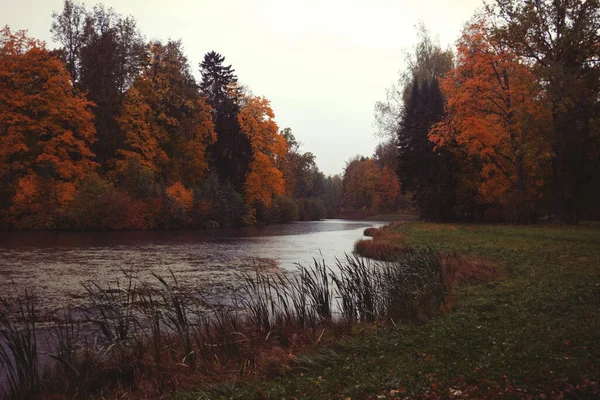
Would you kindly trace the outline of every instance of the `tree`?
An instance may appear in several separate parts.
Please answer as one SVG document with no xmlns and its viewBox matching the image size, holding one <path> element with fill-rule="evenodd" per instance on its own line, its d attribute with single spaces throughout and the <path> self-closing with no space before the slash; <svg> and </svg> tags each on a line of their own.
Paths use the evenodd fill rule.
<svg viewBox="0 0 600 400">
<path fill-rule="evenodd" d="M 550 122 L 550 114 L 545 95 L 528 66 L 520 62 L 511 50 L 496 41 L 489 34 L 485 20 L 478 20 L 467 27 L 458 43 L 458 65 L 441 80 L 442 89 L 447 100 L 445 118 L 431 130 L 429 137 L 436 145 L 436 149 L 444 148 L 445 143 L 455 143 L 471 157 L 478 158 L 481 163 L 481 184 L 479 190 L 485 201 L 505 207 L 505 218 L 528 222 L 535 211 L 535 204 L 542 194 L 546 168 L 544 163 L 551 151 L 545 136 L 544 127 Z M 453 146 L 445 146 L 451 152 Z"/>
<path fill-rule="evenodd" d="M 166 196 L 166 203 L 165 216 L 164 220 L 168 226 L 181 227 L 185 227 L 189 223 L 190 215 L 194 202 L 194 198 L 192 190 L 186 188 L 181 182 L 178 181 L 168 187 L 165 192 Z"/>
<path fill-rule="evenodd" d="M 377 196 L 377 208 L 381 211 L 397 211 L 397 204 L 398 196 L 400 193 L 400 186 L 398 177 L 394 170 L 386 166 L 384 166 L 380 172 L 376 190 Z"/>
<path fill-rule="evenodd" d="M 230 182 L 221 180 L 215 172 L 211 172 L 209 175 L 194 192 L 194 225 L 204 227 L 214 227 L 215 223 L 222 227 L 229 227 L 241 224 L 243 215 L 246 211 L 242 196 L 236 192 Z"/>
<path fill-rule="evenodd" d="M 86 24 L 87 12 L 83 4 L 77 4 L 70 0 L 65 0 L 64 5 L 63 12 L 59 14 L 55 12 L 52 15 L 53 20 L 51 30 L 54 40 L 62 44 L 66 67 L 69 72 L 74 83 L 79 82 L 80 55 L 80 51 L 85 42 L 84 29 Z"/>
<path fill-rule="evenodd" d="M 398 81 L 386 90 L 386 100 L 377 102 L 375 106 L 375 119 L 379 135 L 395 143 L 402 113 L 408 99 L 413 83 L 423 84 L 424 81 L 432 81 L 443 75 L 453 67 L 453 55 L 451 50 L 443 51 L 432 39 L 424 24 L 420 23 L 416 26 L 418 41 L 412 52 L 407 52 L 405 56 L 407 68 L 400 72 Z"/>
<path fill-rule="evenodd" d="M 325 177 L 316 164 L 316 157 L 310 152 L 300 152 L 300 145 L 297 141 L 290 128 L 285 128 L 280 133 L 286 141 L 287 147 L 286 156 L 279 161 L 278 168 L 283 172 L 286 185 L 286 195 L 297 198 L 318 198 L 324 193 Z"/>
<path fill-rule="evenodd" d="M 583 199 L 594 194 L 585 188 L 592 188 L 598 177 L 598 162 L 590 157 L 597 152 L 598 140 L 592 133 L 593 120 L 598 117 L 600 89 L 600 60 L 598 44 L 600 40 L 600 1 L 560 0 L 497 0 L 488 5 L 487 10 L 494 23 L 494 34 L 517 54 L 531 63 L 538 78 L 546 90 L 551 106 L 553 136 L 552 141 L 552 201 L 553 217 L 556 222 L 574 223 L 578 220 Z"/>
<path fill-rule="evenodd" d="M 240 89 L 237 85 L 237 78 L 231 66 L 224 66 L 224 57 L 212 50 L 205 55 L 200 67 L 202 78 L 200 85 L 200 91 L 212 108 L 212 118 L 217 136 L 217 140 L 209 149 L 212 156 L 211 165 L 215 166 L 217 172 L 222 178 L 231 182 L 239 193 L 243 191 L 247 172 L 253 155 L 253 150 L 248 136 L 241 132 L 238 118 L 241 96 Z"/>
<path fill-rule="evenodd" d="M 53 13 L 52 30 L 55 39 L 62 44 L 66 63 L 76 87 L 87 94 L 88 99 L 94 102 L 95 123 L 98 140 L 93 147 L 98 161 L 102 164 L 114 157 L 117 150 L 123 147 L 125 136 L 120 130 L 115 118 L 120 114 L 123 97 L 147 61 L 147 50 L 143 39 L 136 26 L 135 20 L 131 17 L 124 18 L 112 9 L 107 9 L 102 5 L 97 5 L 89 12 L 84 5 L 78 5 L 69 0 L 66 0 L 62 14 Z"/>
<path fill-rule="evenodd" d="M 202 81 L 200 85 L 200 90 L 206 97 L 215 110 L 219 110 L 223 105 L 232 99 L 230 88 L 237 83 L 237 77 L 231 65 L 227 66 L 223 65 L 225 58 L 214 50 L 205 54 L 204 59 L 200 65 L 201 69 Z"/>
<path fill-rule="evenodd" d="M 371 211 L 374 208 L 378 209 L 380 204 L 380 199 L 377 193 L 377 187 L 380 177 L 380 170 L 372 159 L 355 156 L 347 162 L 343 177 L 343 202 L 345 207 L 355 210 L 367 210 Z"/>
<path fill-rule="evenodd" d="M 398 155 L 397 138 L 393 137 L 377 145 L 373 156 L 374 160 L 381 169 L 386 167 L 392 171 L 396 171 L 397 169 Z"/>
<path fill-rule="evenodd" d="M 277 125 L 274 120 L 274 114 L 267 99 L 263 97 L 248 97 L 238 117 L 241 130 L 249 139 L 252 150 L 252 157 L 245 183 L 245 193 L 246 203 L 251 205 L 257 202 L 269 208 L 273 196 L 283 194 L 285 189 L 285 182 L 281 171 L 276 166 L 280 160 L 284 158 L 287 150 L 287 145 L 283 136 L 279 134 Z"/>
<path fill-rule="evenodd" d="M 377 121 L 381 124 L 380 128 L 397 147 L 397 172 L 403 194 L 411 192 L 422 217 L 437 219 L 451 219 L 455 217 L 456 194 L 456 183 L 454 177 L 456 166 L 451 153 L 444 149 L 434 151 L 434 147 L 428 138 L 429 129 L 443 118 L 443 99 L 437 80 L 452 68 L 453 60 L 452 51 L 442 51 L 439 45 L 433 42 L 425 28 L 421 25 L 418 32 L 419 40 L 412 54 L 407 56 L 407 69 L 401 73 L 398 84 L 388 91 L 388 101 L 376 104 Z"/>
<path fill-rule="evenodd" d="M 209 107 L 197 91 L 195 82 L 189 70 L 187 59 L 184 55 L 179 41 L 171 41 L 166 44 L 158 42 L 153 43 L 150 51 L 152 58 L 151 62 L 126 95 L 122 115 L 117 119 L 121 128 L 126 134 L 126 147 L 118 151 L 117 170 L 121 171 L 131 158 L 135 159 L 143 166 L 159 176 L 163 181 L 169 184 L 180 181 L 189 186 L 198 185 L 205 177 L 208 170 L 207 147 L 216 140 Z"/>
<path fill-rule="evenodd" d="M 328 176 L 325 180 L 324 185 L 324 192 L 323 199 L 326 210 L 326 218 L 334 218 L 339 216 L 341 209 L 343 205 L 343 181 L 342 177 L 338 174 L 332 176 Z"/>
<path fill-rule="evenodd" d="M 85 176 L 96 168 L 90 148 L 95 139 L 93 116 L 89 109 L 91 105 L 84 97 L 73 89 L 68 71 L 59 59 L 48 51 L 41 42 L 28 38 L 23 31 L 14 33 L 7 27 L 0 32 L 0 176 L 2 199 L 11 199 L 10 216 L 15 225 L 25 228 L 47 228 L 53 225 L 53 212 L 60 208 L 66 208 L 75 196 L 77 183 Z"/>
<path fill-rule="evenodd" d="M 454 177 L 456 167 L 451 153 L 445 149 L 434 150 L 434 145 L 429 141 L 428 136 L 429 131 L 433 125 L 441 121 L 443 114 L 443 98 L 436 79 L 432 80 L 425 80 L 421 83 L 415 78 L 401 118 L 400 126 L 398 130 L 398 173 L 404 194 L 408 191 L 412 192 L 421 217 L 437 220 L 446 220 L 455 218 L 456 190 L 456 183 Z"/>
</svg>

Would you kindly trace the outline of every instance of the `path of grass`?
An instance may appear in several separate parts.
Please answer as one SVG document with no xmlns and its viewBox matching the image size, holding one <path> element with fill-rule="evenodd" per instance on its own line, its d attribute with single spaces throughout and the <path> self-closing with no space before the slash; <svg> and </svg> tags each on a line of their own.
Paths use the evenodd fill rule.
<svg viewBox="0 0 600 400">
<path fill-rule="evenodd" d="M 509 277 L 494 284 L 457 289 L 453 312 L 420 325 L 401 326 L 391 329 L 372 327 L 364 332 L 298 360 L 298 366 L 290 376 L 264 382 L 250 382 L 241 384 L 213 386 L 202 392 L 179 394 L 180 399 L 207 398 L 329 399 L 396 398 L 419 396 L 459 396 L 489 397 L 497 394 L 501 397 L 520 398 L 526 393 L 536 396 L 561 393 L 573 398 L 596 398 L 600 376 L 600 230 L 596 227 L 523 227 L 472 225 L 448 225 L 416 223 L 399 227 L 409 244 L 431 243 L 466 256 L 503 264 L 509 271 Z"/>
</svg>

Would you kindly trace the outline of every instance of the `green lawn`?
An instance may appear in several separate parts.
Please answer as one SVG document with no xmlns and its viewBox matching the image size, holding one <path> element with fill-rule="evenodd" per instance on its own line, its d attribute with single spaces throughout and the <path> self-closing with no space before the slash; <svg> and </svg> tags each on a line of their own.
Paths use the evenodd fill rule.
<svg viewBox="0 0 600 400">
<path fill-rule="evenodd" d="M 561 394 L 568 398 L 597 398 L 600 375 L 600 227 L 580 227 L 473 225 L 456 225 L 413 223 L 397 228 L 405 234 L 408 244 L 428 244 L 505 266 L 509 277 L 495 283 L 456 289 L 453 312 L 423 323 L 386 328 L 373 326 L 351 337 L 299 358 L 297 364 L 287 376 L 265 381 L 249 381 L 204 387 L 198 392 L 177 394 L 178 399 L 224 398 L 307 399 L 344 399 L 425 397 L 430 398 L 455 396 L 520 398 L 528 394 L 537 398 L 543 393 L 550 397 Z"/>
</svg>

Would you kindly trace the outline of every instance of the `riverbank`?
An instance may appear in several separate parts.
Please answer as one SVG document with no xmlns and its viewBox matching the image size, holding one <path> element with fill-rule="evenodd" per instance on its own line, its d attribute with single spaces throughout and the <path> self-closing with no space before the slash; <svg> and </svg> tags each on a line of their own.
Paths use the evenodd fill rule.
<svg viewBox="0 0 600 400">
<path fill-rule="evenodd" d="M 432 244 L 472 259 L 481 259 L 505 266 L 508 276 L 495 282 L 459 288 L 455 293 L 451 312 L 422 324 L 362 327 L 357 334 L 315 352 L 296 357 L 294 366 L 277 379 L 201 385 L 199 391 L 179 393 L 176 399 L 283 398 L 311 399 L 472 398 L 595 398 L 599 397 L 600 361 L 600 230 L 596 227 L 457 225 L 415 223 L 395 228 L 406 245 Z"/>
<path fill-rule="evenodd" d="M 197 287 L 185 287 L 189 282 L 175 280 L 178 276 L 152 275 L 154 283 L 140 280 L 124 271 L 119 287 L 87 283 L 86 296 L 94 305 L 85 311 L 85 321 L 100 328 L 98 341 L 81 340 L 80 324 L 65 312 L 53 334 L 54 346 L 41 355 L 56 361 L 53 367 L 43 372 L 35 368 L 35 349 L 26 331 L 11 330 L 34 319 L 26 306 L 20 319 L 1 320 L 6 341 L 18 342 L 26 357 L 19 360 L 33 379 L 19 379 L 18 390 L 44 398 L 145 398 L 172 397 L 178 399 L 283 398 L 327 399 L 434 398 L 542 397 L 593 398 L 598 395 L 600 272 L 600 232 L 597 228 L 414 224 L 393 226 L 384 238 L 405 251 L 389 264 L 378 265 L 351 258 L 337 266 L 318 263 L 295 274 L 278 275 L 274 269 L 251 270 L 236 277 L 244 281 L 230 304 L 214 303 Z M 495 274 L 470 281 L 453 272 L 464 266 Z M 3 311 L 14 309 L 15 302 L 3 304 Z"/>
<path fill-rule="evenodd" d="M 221 301 L 212 298 L 200 287 L 190 288 L 181 284 L 174 273 L 170 277 L 153 274 L 153 283 L 124 270 L 115 284 L 108 286 L 92 281 L 84 283 L 89 306 L 83 309 L 66 309 L 56 322 L 50 334 L 37 328 L 39 295 L 0 302 L 0 364 L 5 368 L 0 375 L 0 393 L 4 388 L 9 399 L 66 398 L 158 398 L 180 389 L 197 387 L 199 382 L 213 382 L 234 379 L 241 382 L 260 377 L 275 377 L 283 371 L 292 371 L 297 355 L 306 354 L 309 349 L 333 343 L 342 337 L 355 335 L 355 329 L 383 322 L 416 321 L 439 315 L 453 286 L 443 259 L 429 248 L 414 249 L 400 260 L 385 264 L 371 263 L 364 259 L 348 255 L 331 266 L 320 260 L 289 274 L 260 264 L 254 271 L 240 274 L 234 291 L 221 294 Z M 40 351 L 39 344 L 52 339 L 56 342 L 45 351 Z M 72 318 L 76 312 L 82 312 L 85 318 L 79 321 Z M 82 335 L 82 322 L 87 323 L 88 332 Z"/>
</svg>

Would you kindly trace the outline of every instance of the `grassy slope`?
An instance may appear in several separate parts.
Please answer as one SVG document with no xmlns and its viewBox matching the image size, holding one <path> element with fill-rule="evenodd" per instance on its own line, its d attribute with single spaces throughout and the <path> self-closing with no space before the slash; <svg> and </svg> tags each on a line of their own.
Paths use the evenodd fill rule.
<svg viewBox="0 0 600 400">
<path fill-rule="evenodd" d="M 596 228 L 574 227 L 533 227 L 446 225 L 416 223 L 400 227 L 410 243 L 432 243 L 467 256 L 480 258 L 505 265 L 510 277 L 495 284 L 458 289 L 454 301 L 454 312 L 421 325 L 404 325 L 390 330 L 373 327 L 360 334 L 298 360 L 299 365 L 294 375 L 264 382 L 249 382 L 242 384 L 213 386 L 204 392 L 180 394 L 178 398 L 306 398 L 317 399 L 340 398 L 390 398 L 437 393 L 448 396 L 458 390 L 478 390 L 472 395 L 489 397 L 493 391 L 513 387 L 510 397 L 520 397 L 518 390 L 550 392 L 563 389 L 567 383 L 576 384 L 600 379 L 600 230 Z"/>
</svg>

